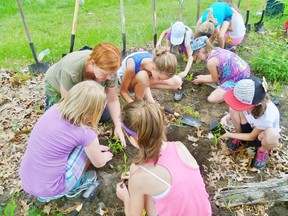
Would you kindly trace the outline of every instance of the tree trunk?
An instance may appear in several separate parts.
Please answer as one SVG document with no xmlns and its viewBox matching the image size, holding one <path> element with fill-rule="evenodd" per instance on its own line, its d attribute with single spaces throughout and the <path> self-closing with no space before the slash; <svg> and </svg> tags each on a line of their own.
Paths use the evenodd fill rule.
<svg viewBox="0 0 288 216">
<path fill-rule="evenodd" d="M 258 204 L 271 202 L 275 202 L 288 201 L 288 175 L 284 175 L 281 179 L 273 179 L 257 183 L 248 183 L 244 185 L 240 186 L 232 187 L 228 187 L 220 189 L 218 193 L 215 198 L 216 198 L 216 205 L 223 207 L 232 207 L 241 205 L 246 204 Z"/>
</svg>

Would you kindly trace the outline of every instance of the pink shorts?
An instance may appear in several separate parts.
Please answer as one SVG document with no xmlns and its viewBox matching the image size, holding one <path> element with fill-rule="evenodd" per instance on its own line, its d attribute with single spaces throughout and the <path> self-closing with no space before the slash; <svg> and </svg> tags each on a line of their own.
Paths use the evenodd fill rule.
<svg viewBox="0 0 288 216">
<path fill-rule="evenodd" d="M 231 38 L 229 35 L 229 33 L 226 33 L 224 37 L 225 41 L 225 44 L 233 46 L 239 45 L 242 41 L 243 40 L 245 35 L 241 37 L 237 38 Z"/>
</svg>

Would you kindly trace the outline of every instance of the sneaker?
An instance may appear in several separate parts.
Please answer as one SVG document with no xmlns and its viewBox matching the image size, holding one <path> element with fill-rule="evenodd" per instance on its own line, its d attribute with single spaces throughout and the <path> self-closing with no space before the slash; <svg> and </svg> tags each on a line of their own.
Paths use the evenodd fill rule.
<svg viewBox="0 0 288 216">
<path fill-rule="evenodd" d="M 234 151 L 235 151 L 239 148 L 240 144 L 240 140 L 238 139 L 229 139 L 227 143 L 227 146 L 229 150 Z"/>
<path fill-rule="evenodd" d="M 37 197 L 37 200 L 42 203 L 45 203 L 50 202 L 50 199 L 40 198 L 42 197 Z"/>
<path fill-rule="evenodd" d="M 264 168 L 269 157 L 269 151 L 267 151 L 263 152 L 258 149 L 257 150 L 254 157 L 252 164 L 255 168 L 260 169 Z"/>
<path fill-rule="evenodd" d="M 91 200 L 95 198 L 97 196 L 104 186 L 104 181 L 101 179 L 99 179 L 93 183 L 83 194 L 82 197 L 86 199 Z"/>
<path fill-rule="evenodd" d="M 97 176 L 96 171 L 92 170 L 85 172 L 84 174 L 78 181 L 74 186 L 65 196 L 68 200 L 73 200 L 79 197 L 83 191 L 85 191 L 97 180 Z"/>
</svg>

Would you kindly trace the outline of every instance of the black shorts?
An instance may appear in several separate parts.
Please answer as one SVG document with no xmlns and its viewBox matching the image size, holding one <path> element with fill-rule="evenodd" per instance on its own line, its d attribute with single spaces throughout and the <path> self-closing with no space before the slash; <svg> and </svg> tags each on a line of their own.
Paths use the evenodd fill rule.
<svg viewBox="0 0 288 216">
<path fill-rule="evenodd" d="M 251 133 L 253 129 L 249 123 L 245 123 L 247 124 L 241 124 L 241 129 L 242 133 Z M 261 142 L 258 138 L 258 136 L 252 143 L 251 145 L 254 147 L 258 147 L 257 148 L 261 146 Z"/>
</svg>

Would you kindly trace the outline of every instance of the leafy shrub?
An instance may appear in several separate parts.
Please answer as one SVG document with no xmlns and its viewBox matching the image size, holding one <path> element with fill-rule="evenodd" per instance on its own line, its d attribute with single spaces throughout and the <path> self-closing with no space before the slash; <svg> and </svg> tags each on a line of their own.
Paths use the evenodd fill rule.
<svg viewBox="0 0 288 216">
<path fill-rule="evenodd" d="M 288 65 L 288 46 L 284 41 L 275 43 L 275 40 L 274 42 L 268 41 L 270 49 L 268 51 L 267 48 L 261 48 L 258 52 L 257 50 L 255 54 L 251 64 L 252 68 L 251 68 L 256 74 L 256 75 L 260 77 L 263 76 L 269 81 L 278 82 L 283 83 L 288 81 L 288 69 L 287 71 Z"/>
</svg>

